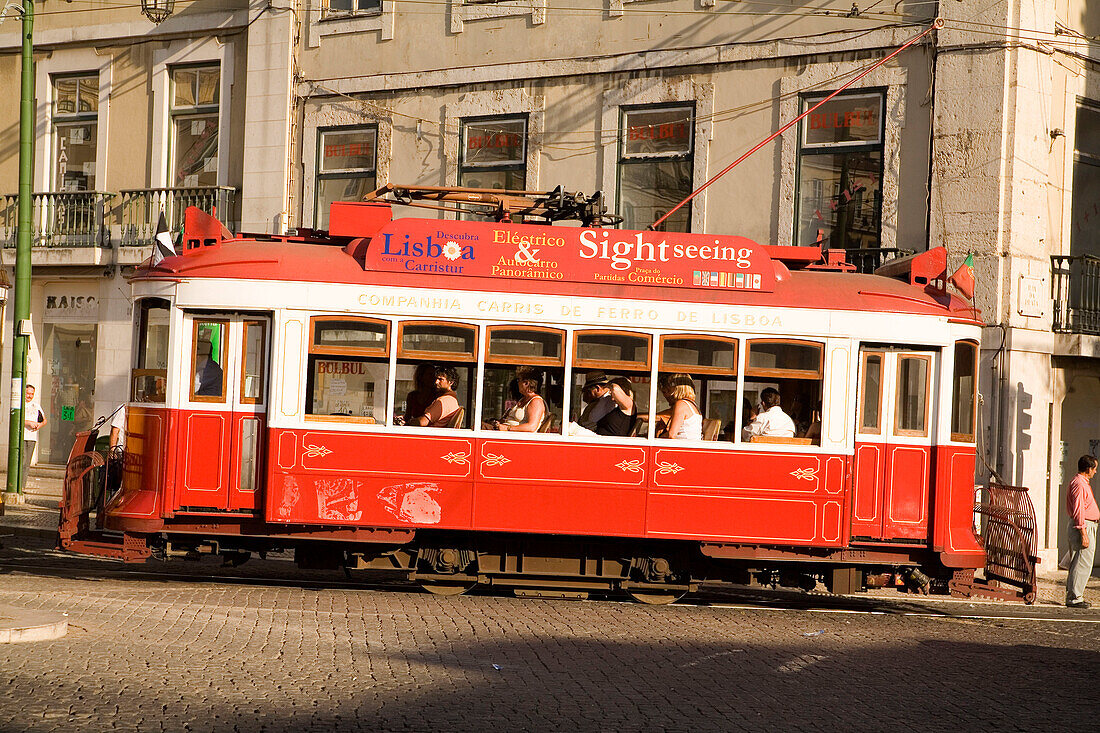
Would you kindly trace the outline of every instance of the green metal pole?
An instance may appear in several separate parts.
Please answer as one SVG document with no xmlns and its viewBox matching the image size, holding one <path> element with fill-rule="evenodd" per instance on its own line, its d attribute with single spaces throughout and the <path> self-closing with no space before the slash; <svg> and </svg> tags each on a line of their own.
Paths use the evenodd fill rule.
<svg viewBox="0 0 1100 733">
<path fill-rule="evenodd" d="M 28 337 L 19 333 L 21 324 L 30 317 L 31 257 L 33 215 L 34 115 L 33 0 L 22 0 L 22 46 L 19 151 L 18 222 L 16 250 L 13 324 L 11 405 L 6 493 L 22 493 L 22 456 L 24 421 L 24 387 L 28 346 Z"/>
</svg>

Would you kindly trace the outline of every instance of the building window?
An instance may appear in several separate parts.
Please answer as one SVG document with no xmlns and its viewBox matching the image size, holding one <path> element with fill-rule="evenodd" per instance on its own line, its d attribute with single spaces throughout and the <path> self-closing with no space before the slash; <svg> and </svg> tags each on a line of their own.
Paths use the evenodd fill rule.
<svg viewBox="0 0 1100 733">
<path fill-rule="evenodd" d="M 883 160 L 883 93 L 876 92 L 838 96 L 816 110 L 801 122 L 798 186 L 796 197 L 796 245 L 820 246 L 827 242 L 829 248 L 846 249 L 880 247 L 881 213 L 881 188 Z M 803 111 L 821 100 L 823 95 L 802 98 Z"/>
<path fill-rule="evenodd" d="M 636 230 L 645 229 L 692 193 L 694 105 L 676 105 L 639 108 L 624 108 L 621 113 L 621 127 L 618 168 L 618 214 L 623 217 L 622 228 Z M 690 228 L 690 204 L 685 204 L 660 226 L 660 230 L 687 232 Z"/>
<path fill-rule="evenodd" d="M 1076 122 L 1072 199 L 1072 223 L 1070 249 L 1072 255 L 1100 255 L 1100 229 L 1095 225 L 1100 219 L 1100 152 L 1100 104 L 1083 103 L 1077 109 Z"/>
<path fill-rule="evenodd" d="M 375 13 L 381 10 L 381 0 L 322 0 L 322 18 L 340 17 L 365 13 Z"/>
<path fill-rule="evenodd" d="M 87 191 L 96 189 L 96 164 L 99 81 L 98 75 L 84 75 L 53 78 L 53 106 L 52 115 L 54 164 L 53 169 L 55 190 L 63 191 Z"/>
<path fill-rule="evenodd" d="M 330 205 L 335 201 L 357 201 L 376 188 L 376 166 L 377 128 L 373 126 L 319 130 L 315 222 L 316 229 L 327 229 Z"/>
<path fill-rule="evenodd" d="M 220 70 L 218 65 L 176 67 L 171 70 L 171 123 L 172 129 L 169 179 L 175 187 L 217 186 L 218 182 L 218 139 L 220 92 Z"/>
<path fill-rule="evenodd" d="M 468 118 L 460 120 L 461 134 L 461 148 L 458 177 L 458 185 L 463 187 L 500 190 L 524 190 L 526 186 L 526 151 L 528 119 L 526 115 Z"/>
</svg>

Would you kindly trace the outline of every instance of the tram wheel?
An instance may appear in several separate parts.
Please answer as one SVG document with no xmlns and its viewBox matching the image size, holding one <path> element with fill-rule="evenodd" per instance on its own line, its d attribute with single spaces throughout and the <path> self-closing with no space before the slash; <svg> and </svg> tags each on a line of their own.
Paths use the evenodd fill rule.
<svg viewBox="0 0 1100 733">
<path fill-rule="evenodd" d="M 649 605 L 665 605 L 673 603 L 681 599 L 687 594 L 688 590 L 684 589 L 654 590 L 629 589 L 625 591 L 629 597 L 637 602 Z"/>
<path fill-rule="evenodd" d="M 417 583 L 424 590 L 435 595 L 444 596 L 454 596 L 461 595 L 468 592 L 474 588 L 477 584 L 477 580 L 457 579 L 418 579 Z"/>
</svg>

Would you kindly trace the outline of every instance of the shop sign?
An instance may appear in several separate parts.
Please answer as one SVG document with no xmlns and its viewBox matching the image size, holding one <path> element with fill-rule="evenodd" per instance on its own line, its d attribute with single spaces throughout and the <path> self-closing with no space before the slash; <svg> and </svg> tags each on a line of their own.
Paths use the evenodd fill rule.
<svg viewBox="0 0 1100 733">
<path fill-rule="evenodd" d="M 881 142 L 883 96 L 877 94 L 844 95 L 833 98 L 812 112 L 803 123 L 803 146 L 810 148 L 828 146 L 862 144 L 876 144 Z M 807 98 L 804 102 L 807 108 L 818 102 L 819 98 Z"/>
<path fill-rule="evenodd" d="M 53 283 L 45 286 L 45 297 L 43 315 L 43 323 L 73 322 L 94 323 L 99 321 L 99 283 Z"/>
<path fill-rule="evenodd" d="M 376 270 L 446 275 L 632 285 L 762 291 L 773 291 L 776 275 L 772 262 L 762 246 L 744 237 L 649 231 L 638 231 L 469 222 L 445 222 L 401 218 L 388 224 L 372 239 L 366 255 L 366 267 Z"/>
</svg>

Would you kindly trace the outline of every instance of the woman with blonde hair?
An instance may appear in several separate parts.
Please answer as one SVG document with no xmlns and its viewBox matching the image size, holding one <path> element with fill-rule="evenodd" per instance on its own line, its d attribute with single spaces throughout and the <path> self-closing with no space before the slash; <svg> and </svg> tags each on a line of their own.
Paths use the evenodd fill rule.
<svg viewBox="0 0 1100 733">
<path fill-rule="evenodd" d="M 702 416 L 697 404 L 697 399 L 693 380 L 688 374 L 676 373 L 663 376 L 658 385 L 663 395 L 670 405 L 669 409 L 657 414 L 657 419 L 665 423 L 665 427 L 657 436 L 673 439 L 702 440 Z"/>
</svg>

